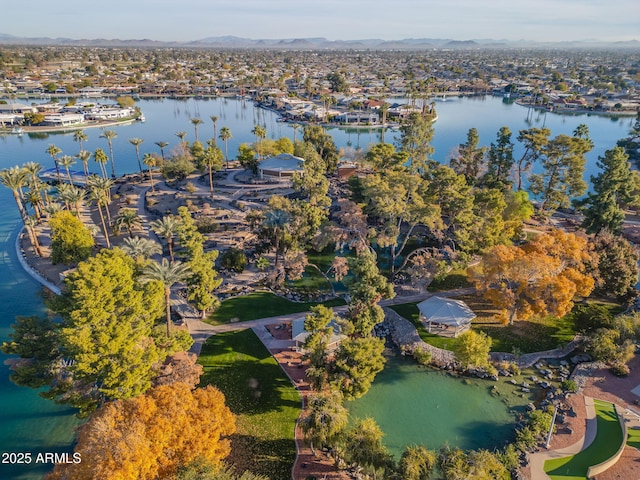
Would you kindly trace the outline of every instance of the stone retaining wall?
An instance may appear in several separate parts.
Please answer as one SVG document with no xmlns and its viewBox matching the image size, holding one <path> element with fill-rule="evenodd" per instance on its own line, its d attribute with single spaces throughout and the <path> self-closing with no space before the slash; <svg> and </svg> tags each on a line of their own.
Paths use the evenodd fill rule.
<svg viewBox="0 0 640 480">
<path fill-rule="evenodd" d="M 562 348 L 539 352 L 524 354 L 517 357 L 513 354 L 500 352 L 491 352 L 490 355 L 492 361 L 500 362 L 501 361 L 514 362 L 521 368 L 526 368 L 531 366 L 543 359 L 555 359 L 564 357 L 568 355 L 578 347 L 582 341 L 582 337 L 577 337 Z"/>
<path fill-rule="evenodd" d="M 401 316 L 393 310 L 387 307 L 383 307 L 385 314 L 385 322 L 388 323 L 392 340 L 404 351 L 411 353 L 417 349 L 429 351 L 432 356 L 432 363 L 436 366 L 442 368 L 453 367 L 456 362 L 453 352 L 435 347 L 423 341 L 420 337 L 413 323 Z M 576 349 L 583 339 L 577 337 L 563 348 L 521 355 L 517 359 L 514 354 L 498 352 L 490 352 L 491 360 L 495 362 L 506 361 L 515 363 L 521 368 L 526 368 L 531 366 L 543 359 L 563 358 Z"/>
<path fill-rule="evenodd" d="M 388 324 L 392 340 L 406 352 L 413 353 L 417 348 L 431 353 L 431 363 L 440 368 L 445 368 L 454 366 L 455 362 L 455 356 L 451 351 L 435 347 L 423 341 L 412 323 L 388 307 L 383 307 L 385 314 L 385 320 Z"/>
</svg>

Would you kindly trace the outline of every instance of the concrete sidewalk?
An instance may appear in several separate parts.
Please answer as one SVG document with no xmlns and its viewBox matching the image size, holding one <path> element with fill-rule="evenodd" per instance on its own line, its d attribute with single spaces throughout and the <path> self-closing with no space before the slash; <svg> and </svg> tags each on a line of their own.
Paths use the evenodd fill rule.
<svg viewBox="0 0 640 480">
<path fill-rule="evenodd" d="M 544 470 L 544 464 L 547 460 L 565 457 L 576 454 L 585 449 L 592 443 L 596 436 L 597 432 L 597 421 L 593 398 L 585 396 L 586 418 L 586 428 L 584 437 L 577 442 L 567 447 L 561 449 L 546 451 L 548 450 L 539 451 L 529 456 L 530 464 L 531 480 L 551 480 Z"/>
</svg>

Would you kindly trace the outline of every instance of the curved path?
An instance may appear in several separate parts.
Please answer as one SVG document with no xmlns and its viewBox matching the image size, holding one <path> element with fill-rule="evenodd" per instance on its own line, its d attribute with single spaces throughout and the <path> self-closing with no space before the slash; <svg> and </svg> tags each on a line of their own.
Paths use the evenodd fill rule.
<svg viewBox="0 0 640 480">
<path fill-rule="evenodd" d="M 530 462 L 531 480 L 550 480 L 544 469 L 544 465 L 547 460 L 574 455 L 585 449 L 592 443 L 596 436 L 597 430 L 597 421 L 593 398 L 584 396 L 586 411 L 586 429 L 584 437 L 575 443 L 567 447 L 561 449 L 546 451 L 540 451 L 533 454 L 529 457 Z"/>
</svg>

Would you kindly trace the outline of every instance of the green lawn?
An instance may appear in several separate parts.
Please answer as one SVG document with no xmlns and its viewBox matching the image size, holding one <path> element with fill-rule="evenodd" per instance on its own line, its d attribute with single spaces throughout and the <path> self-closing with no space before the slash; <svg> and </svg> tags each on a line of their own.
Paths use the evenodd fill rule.
<svg viewBox="0 0 640 480">
<path fill-rule="evenodd" d="M 294 428 L 301 406 L 299 394 L 268 351 L 251 330 L 214 335 L 204 345 L 198 361 L 205 367 L 200 385 L 214 385 L 225 394 L 228 406 L 237 417 L 237 431 L 232 438 L 232 454 L 227 460 L 241 470 L 250 470 L 276 480 L 291 478 L 291 468 L 295 457 Z"/>
<path fill-rule="evenodd" d="M 491 350 L 497 352 L 513 352 L 528 353 L 548 350 L 563 346 L 574 338 L 576 332 L 573 318 L 570 314 L 562 318 L 548 317 L 523 321 L 518 321 L 512 326 L 504 325 L 494 318 L 495 314 L 499 313 L 489 302 L 476 295 L 455 296 L 455 299 L 464 301 L 478 317 L 472 322 L 472 328 L 477 331 L 483 331 L 492 338 L 493 342 Z M 440 337 L 434 334 L 429 334 L 424 326 L 419 320 L 419 315 L 416 303 L 407 303 L 390 307 L 400 315 L 409 320 L 415 325 L 421 338 L 426 342 L 440 348 L 452 349 L 453 339 Z"/>
<path fill-rule="evenodd" d="M 311 306 L 317 305 L 317 302 L 293 302 L 268 292 L 255 292 L 247 295 L 230 298 L 221 302 L 220 307 L 207 318 L 205 322 L 215 325 L 228 323 L 233 319 L 237 319 L 237 321 L 244 321 L 293 313 L 304 312 L 308 311 Z M 344 300 L 340 299 L 334 299 L 323 303 L 325 305 L 329 307 L 339 306 L 345 304 Z"/>
<path fill-rule="evenodd" d="M 587 480 L 587 472 L 589 467 L 600 463 L 610 458 L 616 453 L 622 442 L 622 430 L 615 411 L 613 404 L 594 400 L 597 419 L 597 434 L 592 444 L 584 450 L 575 455 L 546 461 L 544 465 L 545 471 L 552 480 Z"/>
</svg>

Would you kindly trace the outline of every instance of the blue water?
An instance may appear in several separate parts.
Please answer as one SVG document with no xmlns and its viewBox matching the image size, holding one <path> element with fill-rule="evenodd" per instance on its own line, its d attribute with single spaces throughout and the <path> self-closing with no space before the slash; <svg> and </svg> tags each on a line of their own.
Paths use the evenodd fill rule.
<svg viewBox="0 0 640 480">
<path fill-rule="evenodd" d="M 135 149 L 128 140 L 134 137 L 142 138 L 141 153 L 160 152 L 154 141 L 169 142 L 164 153 L 169 153 L 180 141 L 175 132 L 187 131 L 187 140 L 194 141 L 195 133 L 189 118 L 199 117 L 205 122 L 198 127 L 199 137 L 202 142 L 213 136 L 212 114 L 218 116 L 217 133 L 224 126 L 230 127 L 233 137 L 228 143 L 230 157 L 234 157 L 240 143 L 255 141 L 250 131 L 257 123 L 266 127 L 268 138 L 293 137 L 293 130 L 289 124 L 276 122 L 277 114 L 253 107 L 251 103 L 233 99 L 145 100 L 137 102 L 146 116 L 146 122 L 112 127 L 119 134 L 113 143 L 117 175 L 137 171 Z M 453 98 L 435 103 L 439 117 L 435 125 L 434 148 L 436 161 L 447 162 L 455 146 L 466 141 L 467 129 L 474 127 L 479 131 L 481 144 L 488 145 L 494 141 L 499 128 L 506 125 L 512 129 L 514 142 L 518 130 L 533 126 L 550 128 L 553 136 L 562 133 L 571 134 L 580 122 L 588 125 L 596 147 L 588 154 L 587 175 L 596 173 L 595 161 L 620 138 L 626 136 L 634 119 L 615 120 L 596 116 L 566 116 L 533 112 L 514 104 L 509 104 L 496 97 L 474 97 L 470 98 Z M 0 451 L 22 452 L 61 451 L 70 449 L 75 421 L 70 411 L 40 398 L 33 390 L 14 386 L 8 379 L 9 370 L 3 363 L 0 367 Z M 15 316 L 44 313 L 39 286 L 20 269 L 15 259 L 14 240 L 20 221 L 10 191 L 0 187 L 0 246 L 2 269 L 0 296 L 3 314 L 0 318 L 0 340 L 6 340 Z M 80 147 L 74 142 L 72 133 L 34 135 L 0 135 L 0 169 L 30 161 L 40 162 L 47 169 L 54 165 L 45 150 L 52 143 L 62 149 L 64 154 L 75 155 Z M 363 129 L 349 132 L 335 128 L 329 130 L 334 137 L 336 144 L 348 154 L 358 147 L 363 149 L 379 141 L 379 131 Z M 51 467 L 40 465 L 12 467 L 0 463 L 0 479 L 36 479 Z M 108 152 L 108 143 L 99 137 L 101 129 L 85 129 L 88 139 L 84 146 L 87 151 L 101 148 Z M 384 139 L 390 143 L 397 134 L 388 130 Z M 99 172 L 92 159 L 90 165 L 92 171 Z M 300 139 L 302 134 L 300 129 L 296 134 Z M 82 170 L 78 163 L 73 169 Z"/>
</svg>

